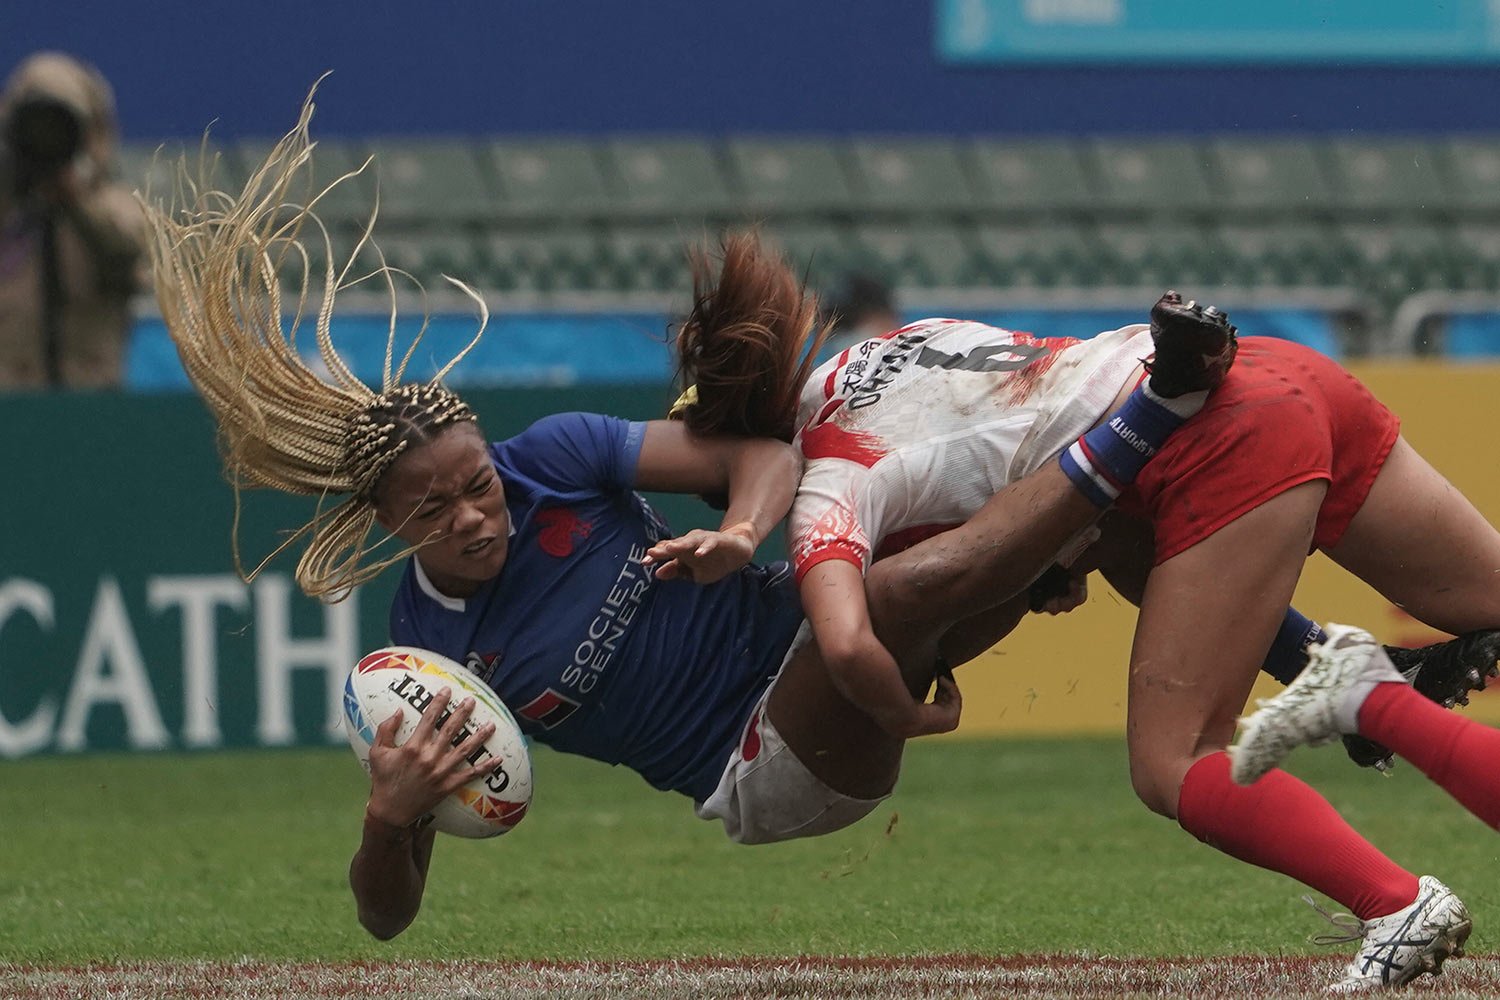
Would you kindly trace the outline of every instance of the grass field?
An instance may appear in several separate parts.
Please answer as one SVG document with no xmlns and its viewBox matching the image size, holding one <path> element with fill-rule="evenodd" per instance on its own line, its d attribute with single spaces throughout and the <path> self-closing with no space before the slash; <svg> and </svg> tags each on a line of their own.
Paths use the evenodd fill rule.
<svg viewBox="0 0 1500 1000">
<path fill-rule="evenodd" d="M 412 928 L 391 943 L 375 942 L 356 923 L 344 872 L 357 840 L 364 787 L 354 758 L 344 751 L 57 758 L 8 763 L 0 790 L 0 996 L 952 996 L 1239 995 L 1301 995 L 1326 983 L 1351 947 L 1316 949 L 1306 938 L 1326 928 L 1291 881 L 1223 858 L 1134 802 L 1119 740 L 932 742 L 912 748 L 899 794 L 860 827 L 820 840 L 754 849 L 733 846 L 677 797 L 654 793 L 632 775 L 543 751 L 536 753 L 538 797 L 524 825 L 498 841 L 439 840 L 424 910 Z M 1493 877 L 1500 839 L 1407 768 L 1388 779 L 1355 769 L 1332 749 L 1301 752 L 1294 768 L 1325 791 L 1352 822 L 1401 862 L 1444 878 L 1463 896 L 1477 919 L 1470 954 L 1488 955 L 1500 940 L 1500 886 Z M 1437 996 L 1500 994 L 1500 962 L 1455 960 Z M 1161 958 L 1232 958 L 1228 963 L 1162 962 Z"/>
</svg>

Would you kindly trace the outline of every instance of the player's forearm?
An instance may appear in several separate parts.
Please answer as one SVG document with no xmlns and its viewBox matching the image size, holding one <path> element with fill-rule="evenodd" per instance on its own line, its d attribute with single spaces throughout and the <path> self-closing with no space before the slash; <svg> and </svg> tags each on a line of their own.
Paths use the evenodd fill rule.
<svg viewBox="0 0 1500 1000">
<path fill-rule="evenodd" d="M 799 587 L 802 604 L 827 673 L 840 694 L 894 737 L 907 738 L 914 734 L 922 722 L 922 708 L 916 692 L 925 693 L 931 682 L 930 670 L 908 682 L 891 650 L 877 638 L 866 611 L 863 595 L 864 581 L 860 566 L 840 559 L 827 559 L 812 565 L 804 574 Z"/>
<path fill-rule="evenodd" d="M 896 660 L 871 632 L 830 642 L 826 647 L 820 643 L 825 665 L 835 686 L 846 699 L 876 722 L 889 735 L 902 739 L 917 736 L 921 721 L 920 704 L 908 688 Z"/>
<path fill-rule="evenodd" d="M 1028 598 L 1022 594 L 997 607 L 959 621 L 944 634 L 940 642 L 940 649 L 944 662 L 951 667 L 957 667 L 974 659 L 1003 640 L 1019 623 L 1028 612 Z"/>
<path fill-rule="evenodd" d="M 431 829 L 415 830 L 409 827 L 394 827 L 366 813 L 361 845 L 351 863 L 349 876 L 357 907 L 359 922 L 376 938 L 387 941 L 402 932 L 417 915 L 425 886 L 426 871 L 435 834 Z"/>
<path fill-rule="evenodd" d="M 790 444 L 768 439 L 747 439 L 736 448 L 729 462 L 728 475 L 728 502 L 721 529 L 745 525 L 753 534 L 752 543 L 759 545 L 787 513 L 795 496 L 801 465 L 797 452 Z"/>
<path fill-rule="evenodd" d="M 914 624 L 933 625 L 948 623 L 1004 603 L 1020 593 L 1041 573 L 1074 535 L 1095 520 L 1101 512 L 1075 488 L 1054 461 L 1037 472 L 995 494 L 968 522 L 872 565 L 865 584 L 872 618 L 881 632 Z"/>
</svg>

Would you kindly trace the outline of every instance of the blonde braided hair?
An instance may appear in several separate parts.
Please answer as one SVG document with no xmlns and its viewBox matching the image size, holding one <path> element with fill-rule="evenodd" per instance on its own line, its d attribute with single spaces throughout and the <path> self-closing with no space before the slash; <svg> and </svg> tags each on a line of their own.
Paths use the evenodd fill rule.
<svg viewBox="0 0 1500 1000">
<path fill-rule="evenodd" d="M 381 477 L 405 451 L 451 425 L 476 419 L 468 406 L 440 382 L 480 339 L 489 316 L 482 298 L 462 282 L 447 279 L 478 303 L 481 323 L 472 340 L 427 383 L 401 384 L 406 368 L 427 326 L 426 320 L 397 364 L 395 276 L 416 279 L 387 265 L 371 237 L 379 198 L 352 252 L 337 270 L 330 235 L 313 210 L 322 198 L 365 166 L 312 193 L 309 125 L 314 107 L 310 92 L 295 128 L 277 143 L 237 197 L 211 188 L 208 172 L 200 168 L 196 179 L 181 161 L 171 210 L 145 200 L 152 232 L 151 250 L 159 308 L 188 376 L 215 418 L 222 461 L 236 498 L 231 538 L 235 565 L 243 580 L 253 580 L 276 556 L 306 536 L 310 539 L 296 567 L 297 584 L 309 595 L 336 602 L 415 550 L 411 547 L 363 565 L 390 536 L 368 543 L 376 521 L 374 492 Z M 377 392 L 355 376 L 332 345 L 331 322 L 336 292 L 370 279 L 380 279 L 389 295 L 390 311 L 381 389 Z M 321 498 L 312 518 L 248 571 L 242 561 L 239 536 L 242 490 L 263 487 Z M 315 232 L 323 254 L 314 329 L 318 354 L 331 382 L 303 362 L 295 346 L 315 281 L 314 259 L 301 237 L 306 226 Z M 295 277 L 295 310 L 283 323 L 282 270 Z M 352 277 L 356 260 L 366 248 L 380 263 L 368 273 Z M 288 197 L 298 181 L 309 198 L 299 205 Z M 345 499 L 325 509 L 326 498 L 344 495 Z"/>
</svg>

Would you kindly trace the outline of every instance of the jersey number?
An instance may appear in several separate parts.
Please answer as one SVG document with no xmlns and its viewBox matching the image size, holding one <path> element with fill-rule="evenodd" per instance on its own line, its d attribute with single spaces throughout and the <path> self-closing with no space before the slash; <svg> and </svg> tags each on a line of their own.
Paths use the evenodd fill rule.
<svg viewBox="0 0 1500 1000">
<path fill-rule="evenodd" d="M 1039 344 L 1008 344 L 979 345 L 966 354 L 949 354 L 924 345 L 915 361 L 918 367 L 979 372 L 1013 371 L 1025 367 L 1034 361 L 1049 354 L 1050 348 Z"/>
</svg>

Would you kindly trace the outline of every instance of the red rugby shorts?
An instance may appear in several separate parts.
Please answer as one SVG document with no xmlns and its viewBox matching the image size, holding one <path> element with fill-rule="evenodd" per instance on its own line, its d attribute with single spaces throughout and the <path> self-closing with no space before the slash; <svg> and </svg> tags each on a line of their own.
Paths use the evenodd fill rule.
<svg viewBox="0 0 1500 1000">
<path fill-rule="evenodd" d="M 1362 504 L 1398 436 L 1400 420 L 1339 364 L 1305 347 L 1274 338 L 1242 337 L 1238 356 L 1223 385 L 1211 395 L 1205 408 L 1173 435 L 1119 500 L 1122 511 L 1151 519 L 1155 532 L 1155 560 L 1157 565 L 1201 541 L 1240 516 L 1297 484 L 1322 479 L 1330 483 L 1316 523 L 1313 546 L 1326 549 L 1337 543 Z"/>
</svg>

